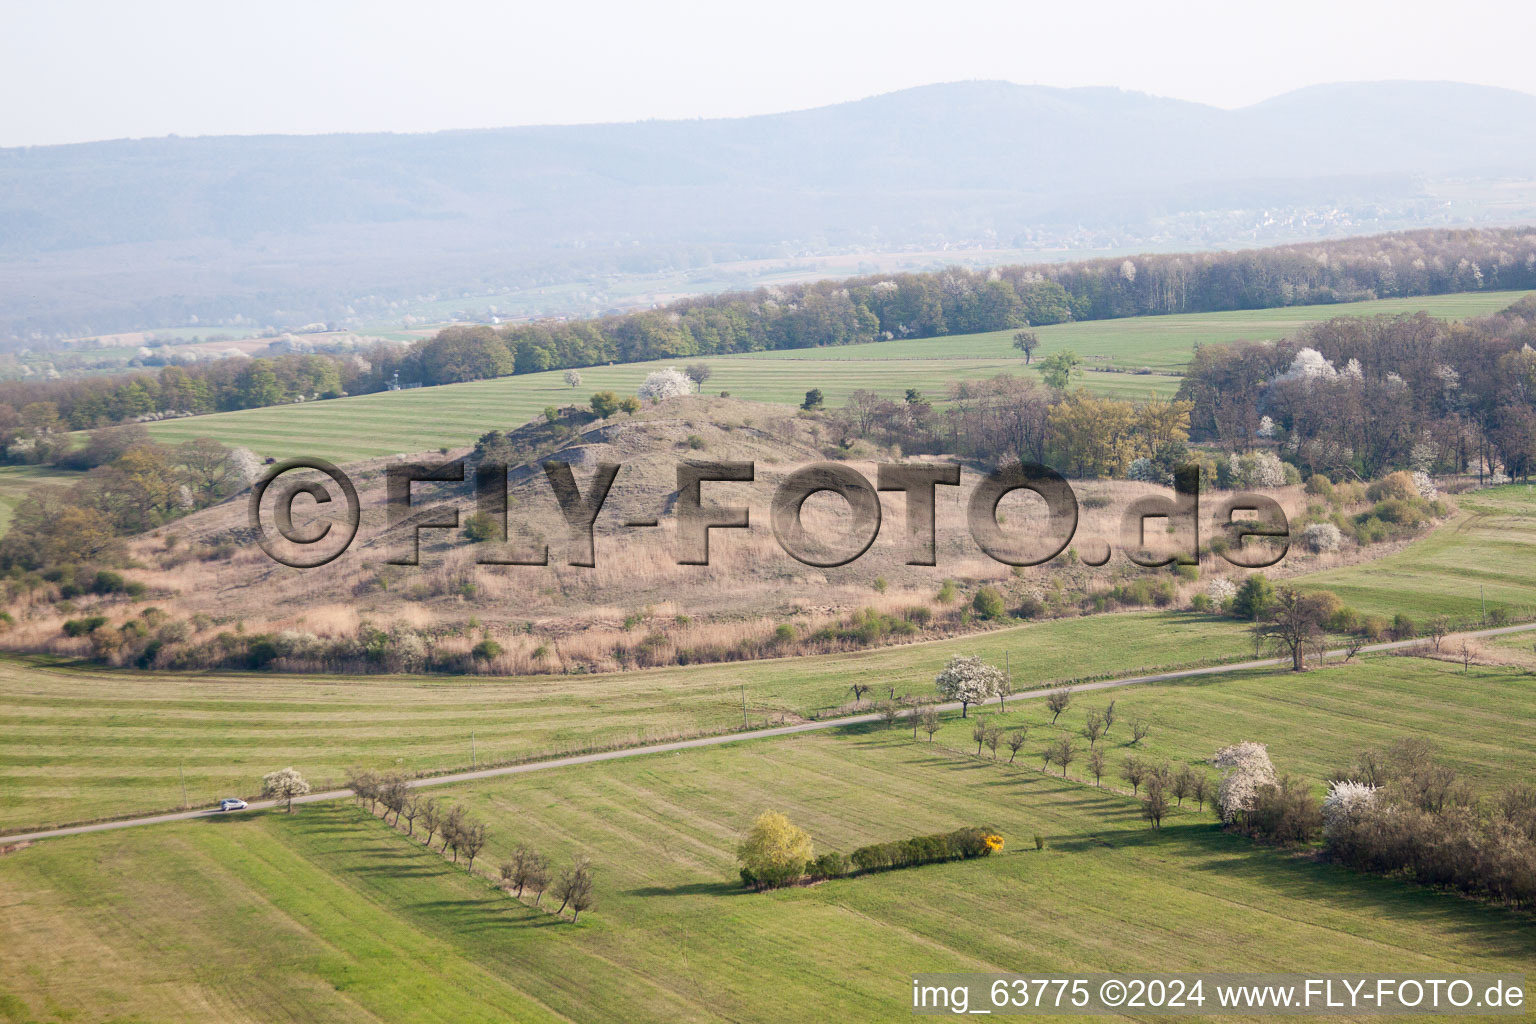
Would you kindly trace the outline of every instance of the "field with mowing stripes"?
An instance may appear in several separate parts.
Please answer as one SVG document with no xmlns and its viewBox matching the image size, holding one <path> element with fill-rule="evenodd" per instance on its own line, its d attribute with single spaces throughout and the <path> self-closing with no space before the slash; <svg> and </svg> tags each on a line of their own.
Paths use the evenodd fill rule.
<svg viewBox="0 0 1536 1024">
<path fill-rule="evenodd" d="M 1146 672 L 1250 656 L 1251 648 L 1239 624 L 1203 616 L 1136 613 L 1019 626 L 973 637 L 847 654 L 583 676 L 540 676 L 503 680 L 482 678 L 334 677 L 306 680 L 268 674 L 142 674 L 69 667 L 44 668 L 22 659 L 0 660 L 0 831 L 180 807 L 183 777 L 191 806 L 208 806 L 224 796 L 253 794 L 263 773 L 292 762 L 314 782 L 339 782 L 351 766 L 431 774 L 471 764 L 486 764 L 731 730 L 743 722 L 742 701 L 754 727 L 830 711 L 853 698 L 847 689 L 854 680 L 902 693 L 931 694 L 933 677 L 952 654 L 977 652 L 1001 664 L 1006 650 L 1019 688 L 1067 679 Z"/>
<path fill-rule="evenodd" d="M 1477 623 L 1484 619 L 1484 610 L 1504 609 L 1513 621 L 1536 618 L 1536 486 L 1510 485 L 1457 496 L 1458 514 L 1447 523 L 1393 555 L 1344 568 L 1315 573 L 1305 577 L 1305 585 L 1328 589 L 1360 611 L 1390 617 L 1401 611 L 1422 627 L 1432 617 L 1444 614 L 1456 622 Z"/>
<path fill-rule="evenodd" d="M 1043 750 L 1067 734 L 1081 750 L 1068 774 L 1092 780 L 1085 762 L 1088 740 L 1082 735 L 1086 714 L 1116 700 L 1116 722 L 1102 743 L 1111 769 L 1104 783 L 1124 786 L 1116 775 L 1125 757 L 1133 753 L 1154 762 L 1201 763 L 1220 747 L 1245 739 L 1268 744 L 1277 771 L 1306 777 L 1321 794 L 1330 771 L 1351 767 L 1360 748 L 1385 749 L 1398 739 L 1412 737 L 1430 741 L 1442 757 L 1479 787 L 1494 791 L 1527 778 L 1536 761 L 1536 703 L 1530 699 L 1534 678 L 1521 668 L 1473 666 L 1470 672 L 1451 662 L 1396 655 L 1374 655 L 1301 675 L 1285 671 L 1247 671 L 1078 694 L 1054 726 L 1043 700 L 1011 702 L 1008 712 L 999 713 L 995 702 L 979 712 L 1006 732 L 1026 727 L 1029 739 L 1018 760 L 1038 769 Z M 974 754 L 973 721 L 949 718 L 934 741 Z M 1130 723 L 1140 717 L 1151 729 L 1142 743 L 1133 745 Z M 1004 744 L 999 753 L 1005 761 L 1010 753 Z"/>
<path fill-rule="evenodd" d="M 202 436 L 251 447 L 265 457 L 319 456 L 338 462 L 378 455 L 465 446 L 489 429 L 510 427 L 538 415 L 546 406 L 585 402 L 599 389 L 632 395 L 647 373 L 659 367 L 689 360 L 582 368 L 582 386 L 570 389 L 557 371 L 433 388 L 361 396 L 311 404 L 232 412 L 150 424 L 152 435 L 169 443 Z M 1332 317 L 1425 310 L 1450 319 L 1491 313 L 1520 299 L 1522 292 L 1491 292 L 1268 310 L 1094 321 L 1039 328 L 1042 344 L 1037 356 L 1072 347 L 1092 365 L 1154 368 L 1158 375 L 1086 372 L 1082 382 L 1093 390 L 1139 400 L 1151 392 L 1167 397 L 1178 388 L 1178 373 L 1198 343 L 1280 337 L 1308 323 Z M 937 399 L 948 381 L 984 379 L 1002 372 L 1023 372 L 1023 361 L 1011 347 L 1012 331 L 996 333 L 706 358 L 715 373 L 705 386 L 709 392 L 728 391 L 736 398 L 798 405 L 809 388 L 822 388 L 828 406 L 841 405 L 852 391 L 865 387 L 892 398 L 915 386 Z"/>
<path fill-rule="evenodd" d="M 1525 970 L 1536 934 L 1533 918 L 1380 879 L 1361 877 L 1219 832 L 1207 816 L 1177 812 L 1158 833 L 1147 830 L 1130 798 L 1038 774 L 989 764 L 879 730 L 844 736 L 813 735 L 565 769 L 445 791 L 493 826 L 480 870 L 490 870 L 519 841 L 536 845 L 559 865 L 584 852 L 597 864 L 597 907 L 574 926 L 527 908 L 347 804 L 160 827 L 152 834 L 113 833 L 48 841 L 0 860 L 0 1005 L 8 1015 L 177 1020 L 326 1020 L 817 1021 L 904 1017 L 913 971 L 1259 971 L 1442 972 Z M 986 822 L 1006 836 L 1006 851 L 994 857 L 752 895 L 735 884 L 734 844 L 753 816 L 767 806 L 784 810 L 827 850 Z M 1334 743 L 1351 741 L 1341 721 Z"/>
</svg>

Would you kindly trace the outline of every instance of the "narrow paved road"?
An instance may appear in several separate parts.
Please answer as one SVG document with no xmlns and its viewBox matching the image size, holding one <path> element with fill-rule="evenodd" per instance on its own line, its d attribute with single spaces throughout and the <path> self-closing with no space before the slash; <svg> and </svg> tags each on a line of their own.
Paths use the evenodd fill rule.
<svg viewBox="0 0 1536 1024">
<path fill-rule="evenodd" d="M 604 761 L 748 741 L 880 721 L 879 713 L 867 713 L 780 727 L 773 727 L 490 768 L 460 772 L 410 780 L 408 785 L 417 788 L 514 775 Z M 58 837 L 217 816 L 223 814 L 214 808 L 130 818 L 0 837 L 0 845 Z M 1082 683 L 1065 687 L 1074 692 L 1084 692 L 1278 666 L 1289 662 L 1284 658 L 1268 658 L 1146 675 Z M 1536 622 L 1455 634 L 1459 636 L 1484 637 L 1536 630 Z M 338 789 L 308 794 L 293 801 L 296 805 L 351 797 L 350 790 Z M 1426 643 L 1420 639 L 1366 645 L 1358 653 L 1374 653 L 1406 648 Z M 1041 699 L 1052 691 L 1048 688 L 1014 694 L 1009 700 Z M 252 801 L 246 810 L 263 810 L 281 806 L 281 800 Z M 940 711 L 960 710 L 960 702 L 933 705 Z M 1342 648 L 1325 652 L 1324 658 L 1340 658 L 1346 653 Z"/>
</svg>

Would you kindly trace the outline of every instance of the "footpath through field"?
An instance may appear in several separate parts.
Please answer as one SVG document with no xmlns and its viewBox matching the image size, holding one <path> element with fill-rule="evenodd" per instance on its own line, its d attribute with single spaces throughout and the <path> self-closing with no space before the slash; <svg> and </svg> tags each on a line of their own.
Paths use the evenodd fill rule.
<svg viewBox="0 0 1536 1024">
<path fill-rule="evenodd" d="M 686 740 L 658 743 L 483 769 L 463 771 L 409 780 L 406 785 L 416 788 L 507 776 L 631 757 L 755 740 L 875 722 L 883 717 L 878 713 L 864 713 L 793 725 L 734 732 Z M 1063 687 L 1073 692 L 1084 692 L 1278 666 L 1288 663 L 1288 658 L 1266 658 L 1139 676 L 1079 683 Z M 0 845 L 208 817 L 237 812 L 221 812 L 216 809 L 201 809 L 108 821 L 0 837 Z M 1536 630 L 1536 622 L 1458 633 L 1456 636 L 1484 637 Z M 1422 638 L 1368 645 L 1356 653 L 1375 653 L 1403 649 L 1425 644 Z M 292 803 L 301 804 L 349 798 L 352 790 L 334 789 L 295 798 Z M 1014 693 L 1012 700 L 1040 699 L 1051 693 L 1053 687 Z M 283 800 L 250 801 L 246 811 L 265 810 L 283 805 Z M 961 709 L 960 702 L 930 705 L 941 712 Z M 1342 657 L 1347 653 L 1343 648 L 1324 652 L 1323 659 Z"/>
</svg>

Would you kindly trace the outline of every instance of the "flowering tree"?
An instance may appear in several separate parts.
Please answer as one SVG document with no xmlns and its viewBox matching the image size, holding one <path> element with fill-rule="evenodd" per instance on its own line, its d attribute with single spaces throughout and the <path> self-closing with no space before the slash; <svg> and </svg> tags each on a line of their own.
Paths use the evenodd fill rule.
<svg viewBox="0 0 1536 1024">
<path fill-rule="evenodd" d="M 1252 809 L 1258 791 L 1265 786 L 1275 784 L 1276 775 L 1264 744 L 1246 741 L 1220 749 L 1211 762 L 1224 772 L 1217 794 L 1217 803 L 1223 822 L 1228 823 Z"/>
<path fill-rule="evenodd" d="M 692 378 L 674 367 L 649 373 L 637 391 L 641 399 L 655 403 L 674 397 L 685 396 L 694 393 L 696 385 Z"/>
<path fill-rule="evenodd" d="M 935 685 L 940 695 L 948 700 L 962 702 L 962 717 L 967 717 L 969 704 L 982 704 L 989 698 L 1003 693 L 1006 681 L 1001 670 L 984 662 L 977 656 L 954 656 L 936 678 Z"/>
<path fill-rule="evenodd" d="M 580 373 L 573 369 L 564 371 L 563 378 L 564 382 L 570 387 L 574 388 L 580 386 L 582 379 Z"/>
<path fill-rule="evenodd" d="M 310 785 L 296 769 L 289 767 L 265 775 L 263 779 L 262 792 L 264 796 L 287 802 L 287 811 L 291 813 L 293 800 L 310 792 Z"/>
<path fill-rule="evenodd" d="M 1236 595 L 1237 587 L 1231 580 L 1223 576 L 1217 576 L 1212 578 L 1207 587 L 1207 594 L 1215 607 L 1221 609 Z"/>
<path fill-rule="evenodd" d="M 1349 780 L 1332 782 L 1322 808 L 1325 836 L 1331 836 L 1354 820 L 1363 812 L 1373 806 L 1377 790 L 1375 786 L 1366 783 Z"/>
<path fill-rule="evenodd" d="M 1307 526 L 1303 531 L 1302 540 L 1313 552 L 1332 552 L 1338 550 L 1342 540 L 1342 536 L 1337 526 L 1331 523 L 1315 523 Z"/>
</svg>

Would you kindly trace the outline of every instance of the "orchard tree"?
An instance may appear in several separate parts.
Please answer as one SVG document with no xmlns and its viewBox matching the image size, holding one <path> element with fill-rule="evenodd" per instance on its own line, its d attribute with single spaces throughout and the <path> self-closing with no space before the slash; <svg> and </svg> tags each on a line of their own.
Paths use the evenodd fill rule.
<svg viewBox="0 0 1536 1024">
<path fill-rule="evenodd" d="M 1007 745 L 1010 750 L 1009 764 L 1013 763 L 1019 751 L 1027 743 L 1028 729 L 1025 727 L 1016 729 L 1009 733 L 1007 740 Z"/>
<path fill-rule="evenodd" d="M 543 855 L 533 854 L 526 867 L 526 885 L 535 895 L 535 906 L 539 905 L 543 894 L 550 882 L 550 874 L 548 860 Z"/>
<path fill-rule="evenodd" d="M 1105 730 L 1103 716 L 1098 710 L 1091 710 L 1087 713 L 1083 733 L 1090 741 L 1090 746 L 1092 749 L 1103 735 Z"/>
<path fill-rule="evenodd" d="M 1026 366 L 1030 364 L 1033 352 L 1039 347 L 1039 338 L 1033 331 L 1025 330 L 1020 330 L 1013 335 L 1013 347 L 1024 354 L 1026 361 Z"/>
<path fill-rule="evenodd" d="M 1209 776 L 1203 773 L 1196 773 L 1191 781 L 1190 795 L 1197 800 L 1197 809 L 1202 810 L 1204 802 L 1211 797 L 1212 784 Z"/>
<path fill-rule="evenodd" d="M 571 868 L 563 869 L 555 887 L 555 894 L 562 900 L 556 915 L 562 915 L 568 904 L 573 911 L 572 923 L 576 922 L 581 911 L 590 908 L 593 904 L 593 873 L 590 860 L 582 855 Z"/>
<path fill-rule="evenodd" d="M 1133 786 L 1133 793 L 1138 795 L 1140 786 L 1146 779 L 1149 773 L 1148 766 L 1138 758 L 1134 756 L 1128 756 L 1123 763 L 1120 772 L 1120 777 Z"/>
<path fill-rule="evenodd" d="M 572 388 L 576 388 L 580 386 L 582 382 L 582 377 L 580 373 L 573 369 L 564 371 L 563 378 L 565 384 Z"/>
<path fill-rule="evenodd" d="M 1066 389 L 1073 378 L 1081 374 L 1081 359 L 1073 350 L 1064 349 L 1042 359 L 1041 374 L 1047 386 L 1059 391 Z"/>
<path fill-rule="evenodd" d="M 487 826 L 483 823 L 473 823 L 462 830 L 458 847 L 466 855 L 468 862 L 468 870 L 473 873 L 473 861 L 485 844 L 488 831 Z"/>
<path fill-rule="evenodd" d="M 1133 721 L 1131 726 L 1132 734 L 1132 745 L 1138 745 L 1148 735 L 1150 726 L 1144 719 L 1138 718 Z"/>
<path fill-rule="evenodd" d="M 1155 775 L 1148 780 L 1146 797 L 1142 805 L 1142 814 L 1149 822 L 1154 829 L 1159 829 L 1163 818 L 1169 810 L 1167 787 L 1162 775 Z"/>
<path fill-rule="evenodd" d="M 1101 786 L 1101 781 L 1106 769 L 1106 758 L 1102 748 L 1092 748 L 1089 753 L 1086 763 L 1095 780 L 1096 786 Z"/>
<path fill-rule="evenodd" d="M 423 825 L 425 836 L 424 842 L 429 848 L 435 834 L 441 826 L 441 814 L 435 798 L 429 798 L 421 801 L 418 805 L 418 816 Z"/>
<path fill-rule="evenodd" d="M 1052 724 L 1054 725 L 1060 715 L 1068 709 L 1072 701 L 1072 692 L 1066 688 L 1061 688 L 1050 693 L 1047 697 L 1047 707 L 1052 714 Z"/>
<path fill-rule="evenodd" d="M 985 730 L 983 738 L 984 745 L 991 751 L 993 760 L 997 760 L 997 751 L 1002 735 L 1001 727 L 989 724 Z"/>
<path fill-rule="evenodd" d="M 1326 625 L 1336 601 L 1330 593 L 1304 593 L 1291 587 L 1282 587 L 1255 624 L 1253 631 L 1256 647 L 1267 647 L 1292 659 L 1292 671 L 1304 671 L 1306 655 L 1310 650 L 1321 655 L 1326 637 Z"/>
<path fill-rule="evenodd" d="M 968 717 L 968 707 L 972 704 L 981 704 L 991 697 L 999 694 L 1005 684 L 1005 677 L 1001 670 L 984 662 L 978 656 L 954 656 L 943 671 L 936 677 L 935 684 L 940 695 L 948 701 L 959 701 L 962 705 L 962 717 Z"/>
<path fill-rule="evenodd" d="M 933 735 L 943 727 L 938 712 L 931 708 L 924 708 L 921 713 L 921 727 L 928 737 L 929 742 L 933 742 Z"/>
<path fill-rule="evenodd" d="M 264 796 L 286 802 L 287 812 L 291 814 L 293 799 L 310 793 L 310 785 L 296 769 L 289 767 L 265 775 L 262 784 L 262 792 Z"/>
<path fill-rule="evenodd" d="M 1077 751 L 1069 736 L 1063 735 L 1056 742 L 1052 751 L 1052 759 L 1061 766 L 1063 779 L 1066 777 L 1068 767 L 1072 761 L 1076 759 Z"/>
</svg>

